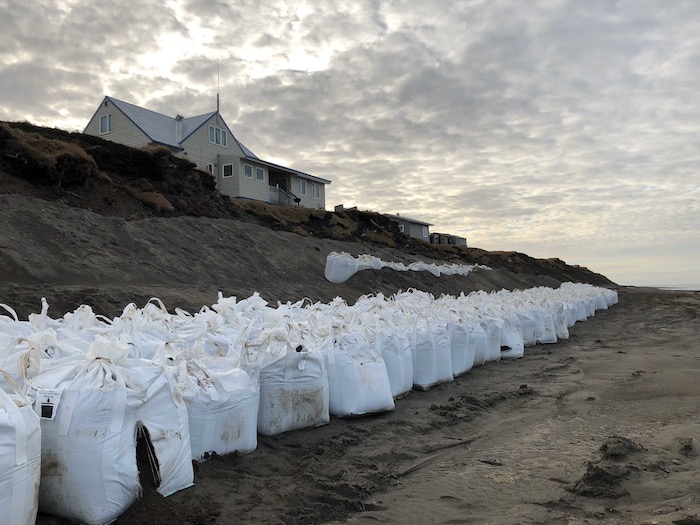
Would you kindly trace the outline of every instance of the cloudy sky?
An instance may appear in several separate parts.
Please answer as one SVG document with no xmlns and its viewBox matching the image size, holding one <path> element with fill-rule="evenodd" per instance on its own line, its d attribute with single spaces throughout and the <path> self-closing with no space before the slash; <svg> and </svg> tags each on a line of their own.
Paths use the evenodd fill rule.
<svg viewBox="0 0 700 525">
<path fill-rule="evenodd" d="M 240 0 L 94 0 L 0 0 L 0 120 L 26 120 L 38 124 L 82 131 L 105 94 L 173 116 L 191 116 L 214 110 L 219 66 L 222 115 L 237 138 L 262 158 L 332 180 L 327 195 L 327 208 L 338 204 L 409 216 L 434 223 L 432 230 L 466 236 L 470 245 L 491 250 L 516 250 L 540 258 L 555 257 L 601 272 L 620 284 L 700 284 L 700 2 L 695 0 Z"/>
</svg>

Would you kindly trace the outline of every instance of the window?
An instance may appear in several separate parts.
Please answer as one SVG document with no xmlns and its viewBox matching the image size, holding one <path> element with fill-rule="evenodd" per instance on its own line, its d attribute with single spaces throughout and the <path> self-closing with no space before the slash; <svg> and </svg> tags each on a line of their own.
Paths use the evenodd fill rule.
<svg viewBox="0 0 700 525">
<path fill-rule="evenodd" d="M 306 180 L 300 179 L 299 182 L 299 191 L 300 195 L 307 195 L 307 184 Z"/>
<path fill-rule="evenodd" d="M 227 148 L 227 132 L 220 128 L 213 126 L 209 126 L 209 139 L 210 143 L 213 143 Z"/>
<path fill-rule="evenodd" d="M 312 196 L 314 198 L 319 199 L 321 198 L 320 193 L 320 185 L 313 183 L 311 184 Z"/>
<path fill-rule="evenodd" d="M 100 117 L 100 134 L 112 133 L 112 114 L 108 114 Z"/>
<path fill-rule="evenodd" d="M 405 226 L 404 224 L 400 224 L 398 225 L 400 233 L 405 233 Z"/>
<path fill-rule="evenodd" d="M 251 165 L 245 164 L 244 165 L 244 176 L 248 178 L 252 178 L 253 176 L 253 168 Z"/>
<path fill-rule="evenodd" d="M 206 166 L 206 168 L 208 172 L 213 174 L 214 170 L 214 167 L 212 163 L 207 163 Z"/>
<path fill-rule="evenodd" d="M 222 177 L 226 178 L 227 177 L 232 177 L 233 175 L 233 165 L 231 164 L 227 164 L 223 165 L 223 170 Z"/>
<path fill-rule="evenodd" d="M 256 175 L 256 179 L 259 181 L 264 181 L 265 179 L 264 172 L 265 174 L 264 169 L 260 168 L 261 167 L 256 167 L 255 169 Z"/>
</svg>

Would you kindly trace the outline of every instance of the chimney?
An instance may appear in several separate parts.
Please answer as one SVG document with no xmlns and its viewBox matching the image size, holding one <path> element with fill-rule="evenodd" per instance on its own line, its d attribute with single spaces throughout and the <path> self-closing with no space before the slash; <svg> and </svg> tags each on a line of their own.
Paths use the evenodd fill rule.
<svg viewBox="0 0 700 525">
<path fill-rule="evenodd" d="M 175 129 L 176 141 L 179 143 L 182 139 L 182 121 L 184 118 L 183 116 L 178 114 L 175 119 Z"/>
</svg>

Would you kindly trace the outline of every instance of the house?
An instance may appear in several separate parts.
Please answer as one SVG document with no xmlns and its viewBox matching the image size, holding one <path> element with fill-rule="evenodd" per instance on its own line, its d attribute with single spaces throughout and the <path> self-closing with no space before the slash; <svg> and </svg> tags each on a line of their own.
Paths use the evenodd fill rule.
<svg viewBox="0 0 700 525">
<path fill-rule="evenodd" d="M 435 232 L 430 234 L 430 244 L 438 244 L 460 246 L 467 246 L 467 239 L 463 237 L 449 234 L 444 234 Z"/>
<path fill-rule="evenodd" d="M 326 187 L 331 181 L 263 160 L 236 139 L 218 110 L 218 97 L 216 111 L 188 118 L 178 115 L 174 118 L 110 97 L 106 95 L 85 128 L 84 133 L 134 147 L 156 144 L 168 147 L 177 155 L 188 159 L 197 165 L 199 169 L 210 172 L 216 179 L 217 187 L 222 194 L 235 198 L 256 200 L 274 204 L 293 205 L 325 210 Z"/>
<path fill-rule="evenodd" d="M 430 238 L 429 227 L 433 225 L 433 224 L 397 214 L 395 215 L 385 215 L 392 220 L 398 223 L 400 231 L 414 238 L 420 239 L 430 243 Z"/>
</svg>

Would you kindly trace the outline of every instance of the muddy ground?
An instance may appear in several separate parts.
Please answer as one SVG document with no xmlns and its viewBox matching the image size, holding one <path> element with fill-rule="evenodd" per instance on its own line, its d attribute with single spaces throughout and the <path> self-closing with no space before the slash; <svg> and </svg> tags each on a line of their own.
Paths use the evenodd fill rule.
<svg viewBox="0 0 700 525">
<path fill-rule="evenodd" d="M 374 417 L 332 420 L 328 426 L 261 439 L 252 454 L 215 457 L 199 465 L 195 487 L 163 499 L 144 478 L 144 497 L 120 518 L 117 524 L 420 524 L 429 523 L 558 524 L 601 523 L 700 525 L 700 333 L 698 293 L 621 288 L 619 304 L 572 328 L 570 340 L 526 349 L 524 359 L 492 363 L 426 392 L 413 392 L 397 402 L 396 411 Z M 22 318 L 39 310 L 42 296 L 49 300 L 51 316 L 58 317 L 84 303 L 99 313 L 114 317 L 131 301 L 141 306 L 151 297 L 160 297 L 171 310 L 178 307 L 193 311 L 216 301 L 217 292 L 244 298 L 258 291 L 267 301 L 331 300 L 338 295 L 351 302 L 364 293 L 393 293 L 413 287 L 436 294 L 560 285 L 567 280 L 614 286 L 606 277 L 556 259 L 538 260 L 519 253 L 433 247 L 407 238 L 384 216 L 353 211 L 338 214 L 238 204 L 220 196 L 209 177 L 159 149 L 136 151 L 95 138 L 17 123 L 0 124 L 0 301 L 14 307 Z M 480 263 L 492 267 L 463 276 L 437 277 L 425 272 L 364 271 L 338 286 L 322 278 L 326 257 L 332 250 L 375 255 L 386 261 Z M 38 524 L 66 524 L 54 517 L 40 516 Z"/>
<path fill-rule="evenodd" d="M 524 359 L 491 363 L 427 391 L 414 391 L 398 402 L 393 412 L 366 418 L 333 419 L 328 426 L 259 439 L 258 449 L 249 454 L 213 458 L 199 465 L 195 486 L 165 499 L 147 487 L 145 497 L 118 520 L 118 524 L 376 524 L 581 524 L 588 523 L 696 525 L 700 522 L 700 356 L 699 293 L 621 288 L 619 304 L 572 328 L 570 340 L 528 348 Z M 63 522 L 44 517 L 38 523 L 55 525 Z"/>
</svg>

